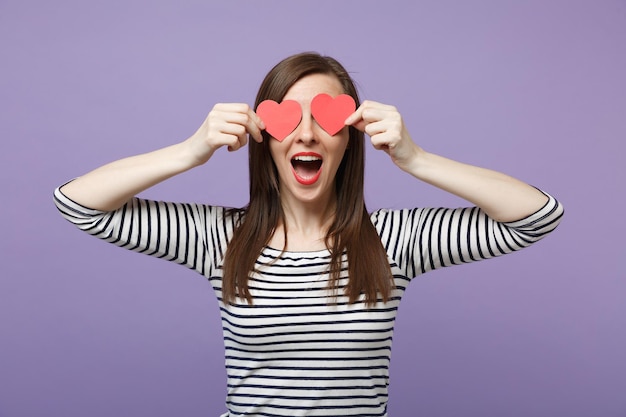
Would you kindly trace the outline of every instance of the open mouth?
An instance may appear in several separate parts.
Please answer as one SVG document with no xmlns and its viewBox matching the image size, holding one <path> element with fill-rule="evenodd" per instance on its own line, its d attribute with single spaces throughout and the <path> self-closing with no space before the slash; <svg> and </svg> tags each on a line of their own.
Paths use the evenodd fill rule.
<svg viewBox="0 0 626 417">
<path fill-rule="evenodd" d="M 321 174 L 322 158 L 320 155 L 309 153 L 296 154 L 291 160 L 292 169 L 297 181 L 305 185 L 309 185 L 315 183 Z"/>
</svg>

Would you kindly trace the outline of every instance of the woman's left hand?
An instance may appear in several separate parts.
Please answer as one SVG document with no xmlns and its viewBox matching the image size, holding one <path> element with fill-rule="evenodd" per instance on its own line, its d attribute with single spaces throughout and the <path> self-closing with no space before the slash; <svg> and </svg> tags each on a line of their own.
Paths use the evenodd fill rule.
<svg viewBox="0 0 626 417">
<path fill-rule="evenodd" d="M 548 197 L 539 190 L 505 174 L 495 171 L 459 162 L 425 151 L 413 142 L 404 124 L 401 116 L 395 107 L 366 100 L 355 112 L 346 119 L 345 124 L 353 126 L 369 135 L 374 148 L 385 150 L 398 167 L 422 181 L 460 197 L 483 209 L 490 217 L 501 222 L 516 221 L 536 212 L 547 203 Z"/>
<path fill-rule="evenodd" d="M 418 145 L 413 142 L 405 126 L 401 115 L 395 107 L 372 101 L 364 101 L 354 113 L 346 119 L 345 123 L 354 127 L 370 136 L 372 144 L 376 149 L 385 151 L 396 165 L 403 170 L 409 172 L 411 171 L 411 167 L 417 160 L 417 158 L 422 150 Z"/>
</svg>

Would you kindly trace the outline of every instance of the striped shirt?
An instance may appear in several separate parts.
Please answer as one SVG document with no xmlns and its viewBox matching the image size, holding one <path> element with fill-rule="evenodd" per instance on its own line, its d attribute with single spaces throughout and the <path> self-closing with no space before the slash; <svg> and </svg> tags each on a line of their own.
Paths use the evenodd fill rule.
<svg viewBox="0 0 626 417">
<path fill-rule="evenodd" d="M 54 195 L 56 205 L 64 217 L 86 232 L 121 247 L 178 263 L 194 270 L 208 278 L 220 303 L 228 381 L 227 412 L 221 417 L 248 416 L 387 416 L 387 409 L 390 359 L 394 323 L 398 307 L 407 286 L 413 277 L 434 269 L 498 256 L 529 246 L 557 227 L 563 212 L 562 206 L 551 196 L 544 207 L 521 221 L 502 223 L 494 221 L 478 208 L 425 208 L 375 211 L 370 217 L 386 250 L 396 285 L 388 302 L 367 307 L 362 300 L 351 304 L 341 291 L 347 280 L 347 269 L 345 257 L 336 298 L 328 293 L 330 251 L 285 252 L 269 247 L 263 248 L 249 282 L 254 301 L 252 306 L 239 299 L 234 305 L 226 305 L 221 301 L 222 263 L 225 250 L 238 219 L 223 208 L 209 205 L 158 202 L 135 198 L 116 211 L 106 212 L 90 209 L 71 200 L 56 189 Z"/>
</svg>

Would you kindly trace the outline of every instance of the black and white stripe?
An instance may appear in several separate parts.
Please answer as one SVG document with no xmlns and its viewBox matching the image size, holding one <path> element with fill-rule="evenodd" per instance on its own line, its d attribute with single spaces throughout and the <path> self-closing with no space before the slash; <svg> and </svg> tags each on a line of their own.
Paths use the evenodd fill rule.
<svg viewBox="0 0 626 417">
<path fill-rule="evenodd" d="M 103 212 L 86 208 L 70 200 L 57 189 L 54 194 L 57 207 L 66 218 L 88 233 L 125 248 L 178 263 L 195 270 L 209 279 L 220 302 L 228 383 L 227 412 L 222 416 L 386 416 L 388 393 L 388 373 L 394 324 L 398 305 L 411 278 L 434 269 L 494 257 L 526 247 L 552 231 L 559 223 L 563 211 L 561 206 L 552 196 L 541 210 L 518 222 L 500 223 L 491 220 L 479 208 L 378 210 L 371 217 L 389 256 L 396 287 L 389 301 L 368 307 L 361 301 L 350 305 L 342 290 L 347 280 L 347 267 L 344 263 L 335 297 L 328 289 L 328 264 L 331 256 L 327 250 L 312 252 L 283 252 L 267 246 L 260 255 L 249 281 L 254 305 L 241 302 L 227 306 L 221 302 L 222 258 L 236 222 L 223 208 L 196 204 L 168 203 L 134 199 L 116 212 Z"/>
</svg>

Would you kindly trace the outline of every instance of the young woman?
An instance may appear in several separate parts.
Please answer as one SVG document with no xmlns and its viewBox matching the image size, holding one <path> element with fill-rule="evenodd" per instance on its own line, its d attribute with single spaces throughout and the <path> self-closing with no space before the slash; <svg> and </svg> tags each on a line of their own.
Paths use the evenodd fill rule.
<svg viewBox="0 0 626 417">
<path fill-rule="evenodd" d="M 493 257 L 529 246 L 556 228 L 563 213 L 562 206 L 552 197 L 520 181 L 500 173 L 456 162 L 425 151 L 412 141 L 396 108 L 367 100 L 360 105 L 354 84 L 346 71 L 335 59 L 305 52 L 283 60 L 270 71 L 261 85 L 254 109 L 241 103 L 216 104 L 196 133 L 183 142 L 153 152 L 110 163 L 55 189 L 55 203 L 64 216 L 86 232 L 122 247 L 185 265 L 208 278 L 220 303 L 228 378 L 227 416 L 386 416 L 388 393 L 388 373 L 394 322 L 402 294 L 413 277 L 437 268 Z M 182 172 L 206 163 L 220 146 L 235 151 L 249 144 L 250 201 L 243 210 L 196 204 L 155 202 L 135 197 L 137 193 Z M 419 179 L 470 201 L 475 207 L 366 211 L 363 195 L 365 132 L 375 148 L 385 151 L 399 168 Z M 327 132 L 311 110 L 311 102 L 322 93 L 334 98 L 346 93 L 356 101 L 356 111 L 349 115 L 339 132 Z M 256 110 L 264 100 L 297 103 L 302 119 L 284 138 L 271 137 Z"/>
</svg>

